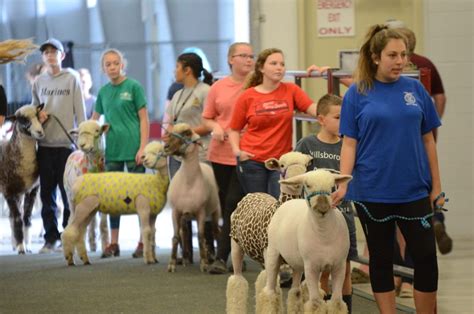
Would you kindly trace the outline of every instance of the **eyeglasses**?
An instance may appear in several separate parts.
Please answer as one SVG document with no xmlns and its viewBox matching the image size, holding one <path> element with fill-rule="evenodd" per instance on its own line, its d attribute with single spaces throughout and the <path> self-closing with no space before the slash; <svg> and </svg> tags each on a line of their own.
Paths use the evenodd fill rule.
<svg viewBox="0 0 474 314">
<path fill-rule="evenodd" d="M 241 54 L 232 55 L 232 57 L 241 57 L 245 59 L 253 59 L 251 60 L 255 59 L 255 55 L 251 54 L 250 55 L 248 54 L 243 53 Z"/>
</svg>

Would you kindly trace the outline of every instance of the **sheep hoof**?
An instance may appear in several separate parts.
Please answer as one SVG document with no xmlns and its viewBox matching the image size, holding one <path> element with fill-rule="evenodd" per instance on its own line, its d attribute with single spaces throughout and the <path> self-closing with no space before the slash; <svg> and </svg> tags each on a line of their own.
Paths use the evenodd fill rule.
<svg viewBox="0 0 474 314">
<path fill-rule="evenodd" d="M 18 253 L 18 255 L 24 255 L 27 253 L 23 250 L 19 250 Z"/>
<path fill-rule="evenodd" d="M 86 261 L 85 263 L 84 261 L 84 265 L 91 265 L 90 261 Z"/>
<path fill-rule="evenodd" d="M 168 272 L 170 272 L 174 273 L 176 270 L 176 265 L 172 264 L 169 264 L 168 267 Z"/>
</svg>

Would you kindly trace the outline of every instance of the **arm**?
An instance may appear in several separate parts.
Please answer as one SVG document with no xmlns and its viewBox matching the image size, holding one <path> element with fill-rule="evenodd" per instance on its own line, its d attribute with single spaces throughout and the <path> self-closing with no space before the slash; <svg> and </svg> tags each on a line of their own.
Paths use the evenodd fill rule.
<svg viewBox="0 0 474 314">
<path fill-rule="evenodd" d="M 84 99 L 82 93 L 82 89 L 78 78 L 76 78 L 75 82 L 73 99 L 74 103 L 73 102 L 75 116 L 77 124 L 78 125 L 82 122 L 86 120 L 85 107 Z"/>
<path fill-rule="evenodd" d="M 5 116 L 1 115 L 0 116 L 0 127 L 2 127 L 5 119 Z"/>
<path fill-rule="evenodd" d="M 208 135 L 211 131 L 211 130 L 202 123 L 201 124 L 193 128 L 193 131 L 199 135 L 202 136 Z"/>
<path fill-rule="evenodd" d="M 100 116 L 100 114 L 98 112 L 94 111 L 91 117 L 91 120 L 97 120 L 95 121 L 99 120 Z"/>
<path fill-rule="evenodd" d="M 432 189 L 430 193 L 430 198 L 432 206 L 436 197 L 442 192 L 440 174 L 439 170 L 437 153 L 436 144 L 434 140 L 433 133 L 429 132 L 423 135 L 423 140 L 428 160 L 432 181 Z M 437 204 L 443 206 L 445 201 L 443 197 L 442 199 L 438 200 Z"/>
<path fill-rule="evenodd" d="M 247 160 L 254 156 L 255 155 L 248 152 L 240 150 L 240 131 L 238 130 L 230 129 L 229 134 L 229 141 L 231 145 L 234 156 L 239 157 L 240 160 L 243 161 Z"/>
<path fill-rule="evenodd" d="M 350 175 L 352 174 L 355 163 L 357 143 L 356 139 L 348 137 L 349 136 L 344 136 L 341 150 L 340 171 L 341 174 Z M 338 205 L 345 195 L 347 191 L 348 182 L 344 182 L 339 184 L 338 188 L 332 195 L 333 202 L 333 206 Z"/>
<path fill-rule="evenodd" d="M 224 141 L 226 135 L 223 129 L 222 128 L 215 120 L 211 119 L 202 118 L 203 125 L 207 128 L 207 129 L 212 130 L 211 134 L 213 138 L 219 141 Z"/>
<path fill-rule="evenodd" d="M 138 112 L 140 124 L 140 147 L 136 155 L 135 160 L 137 165 L 140 165 L 142 162 L 141 157 L 143 153 L 145 147 L 148 142 L 149 134 L 149 123 L 148 112 L 146 107 L 142 107 Z"/>
<path fill-rule="evenodd" d="M 444 93 L 440 94 L 436 94 L 432 95 L 436 109 L 437 113 L 441 119 L 443 115 L 445 110 L 446 101 L 446 97 Z"/>
<path fill-rule="evenodd" d="M 308 108 L 306 111 L 306 113 L 314 117 L 317 117 L 317 105 L 316 103 L 312 103 Z"/>
</svg>

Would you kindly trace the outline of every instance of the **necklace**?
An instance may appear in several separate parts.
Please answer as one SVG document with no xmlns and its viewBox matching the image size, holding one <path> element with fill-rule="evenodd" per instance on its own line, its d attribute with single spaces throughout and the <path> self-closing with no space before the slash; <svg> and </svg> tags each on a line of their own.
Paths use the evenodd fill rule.
<svg viewBox="0 0 474 314">
<path fill-rule="evenodd" d="M 179 108 L 173 120 L 174 125 L 177 122 L 179 115 L 184 107 L 186 103 L 189 99 L 193 93 L 195 89 L 198 84 L 196 84 L 181 104 L 181 106 L 179 106 L 179 103 L 183 94 L 185 89 L 183 88 L 178 98 L 176 103 L 179 107 Z"/>
</svg>

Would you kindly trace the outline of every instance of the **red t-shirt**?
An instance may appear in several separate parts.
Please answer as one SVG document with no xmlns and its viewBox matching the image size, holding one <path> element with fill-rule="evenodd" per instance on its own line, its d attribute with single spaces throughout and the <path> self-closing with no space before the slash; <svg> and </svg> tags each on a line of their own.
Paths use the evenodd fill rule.
<svg viewBox="0 0 474 314">
<path fill-rule="evenodd" d="M 293 113 L 295 109 L 305 112 L 313 102 L 305 92 L 295 84 L 282 82 L 277 89 L 272 92 L 267 94 L 261 93 L 252 88 L 247 89 L 239 98 L 235 107 L 229 128 L 240 131 L 247 125 L 246 131 L 242 136 L 240 142 L 240 149 L 246 151 L 255 155 L 252 160 L 263 162 L 271 157 L 278 158 L 282 155 L 292 150 L 292 127 Z"/>
<path fill-rule="evenodd" d="M 430 69 L 431 73 L 431 95 L 442 94 L 444 94 L 444 90 L 441 78 L 436 68 L 432 62 L 427 58 L 423 56 L 413 53 L 410 57 L 410 61 L 418 67 L 416 68 L 426 68 Z"/>
</svg>

